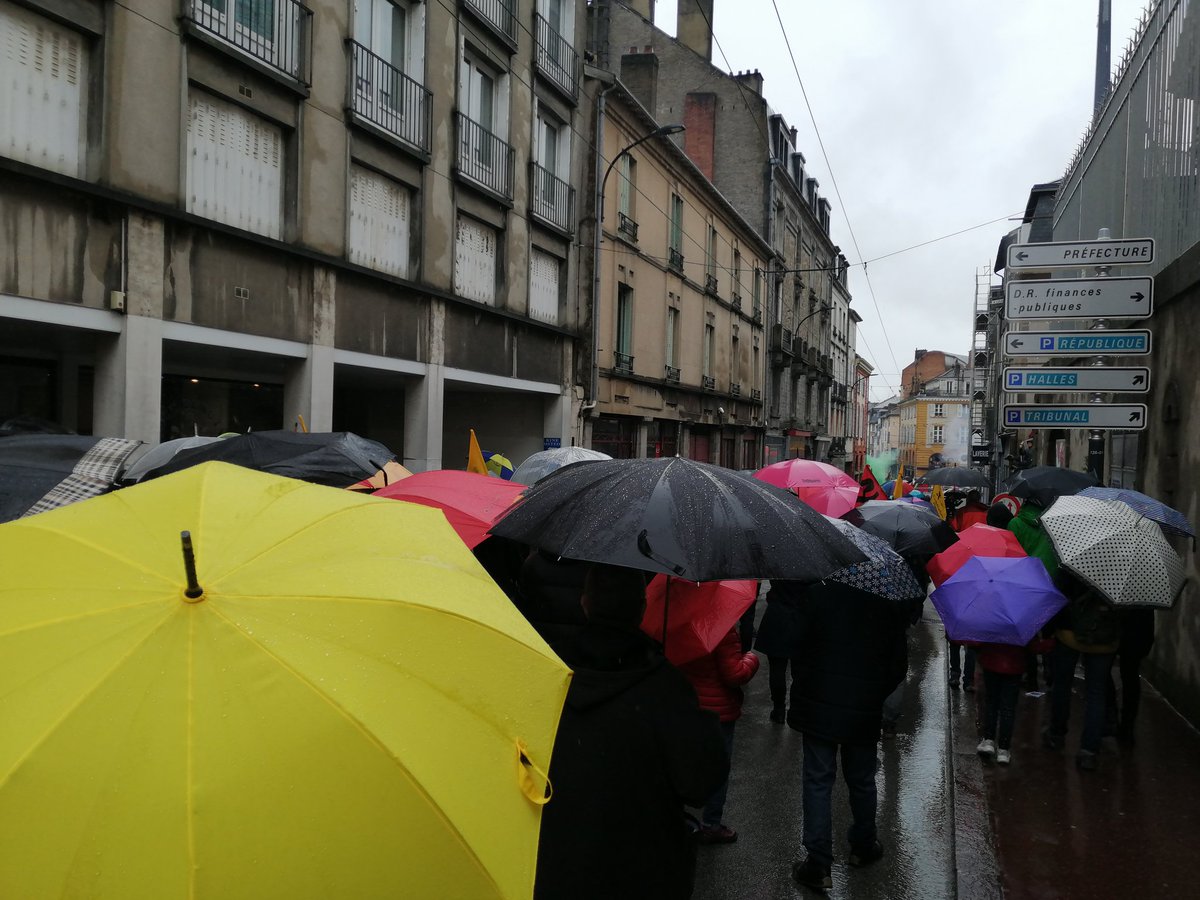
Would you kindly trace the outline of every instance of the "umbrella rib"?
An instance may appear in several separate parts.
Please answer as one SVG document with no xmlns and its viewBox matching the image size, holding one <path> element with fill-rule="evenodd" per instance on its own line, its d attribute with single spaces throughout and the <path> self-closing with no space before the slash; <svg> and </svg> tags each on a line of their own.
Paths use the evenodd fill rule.
<svg viewBox="0 0 1200 900">
<path fill-rule="evenodd" d="M 20 520 L 19 527 L 35 529 L 58 536 L 72 544 L 88 548 L 102 555 L 167 584 L 175 584 L 175 581 L 148 567 L 136 559 L 121 556 L 102 545 L 83 539 L 80 535 L 69 533 L 53 527 L 49 527 L 42 521 L 38 521 L 42 516 L 33 516 L 28 519 Z"/>
<path fill-rule="evenodd" d="M 384 744 L 358 719 L 326 693 L 320 690 L 313 682 L 260 642 L 248 634 L 214 605 L 212 611 L 236 633 L 278 665 L 284 671 L 291 675 L 331 708 L 364 736 L 371 745 L 392 760 L 437 817 L 442 820 L 495 890 L 496 896 L 500 897 L 504 894 L 491 872 L 484 864 L 455 823 L 449 818 L 412 774 L 402 760 Z"/>
<path fill-rule="evenodd" d="M 26 625 L 7 631 L 0 632 L 0 639 L 36 630 L 45 627 L 50 627 L 62 624 L 129 610 L 162 602 L 163 598 L 162 593 L 155 593 L 151 599 L 129 604 L 67 616 L 44 620 Z M 0 596 L 7 594 L 22 594 L 26 593 L 18 588 L 0 590 Z"/>
</svg>

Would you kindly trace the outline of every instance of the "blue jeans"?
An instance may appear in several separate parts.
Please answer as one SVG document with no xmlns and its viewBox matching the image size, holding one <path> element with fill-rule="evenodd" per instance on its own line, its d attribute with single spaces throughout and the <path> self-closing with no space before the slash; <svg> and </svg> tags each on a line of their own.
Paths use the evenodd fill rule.
<svg viewBox="0 0 1200 900">
<path fill-rule="evenodd" d="M 1051 712 L 1050 733 L 1059 737 L 1066 735 L 1070 713 L 1070 695 L 1077 663 L 1082 655 L 1085 679 L 1083 726 L 1080 743 L 1080 750 L 1095 753 L 1099 751 L 1104 729 L 1106 710 L 1106 693 L 1114 657 L 1112 653 L 1081 653 L 1060 642 L 1054 647 L 1054 679 L 1051 692 Z"/>
<path fill-rule="evenodd" d="M 701 819 L 704 826 L 714 827 L 721 824 L 723 812 L 728 792 L 728 776 L 703 805 Z M 720 727 L 723 735 L 727 756 L 731 761 L 734 732 L 736 721 L 720 722 Z"/>
<path fill-rule="evenodd" d="M 803 843 L 811 858 L 826 866 L 832 865 L 832 789 L 836 776 L 838 751 L 840 746 L 843 778 L 847 784 L 853 821 L 847 835 L 852 849 L 865 849 L 871 847 L 876 839 L 876 810 L 877 798 L 875 778 L 877 761 L 875 744 L 840 744 L 805 734 L 803 745 Z"/>
</svg>

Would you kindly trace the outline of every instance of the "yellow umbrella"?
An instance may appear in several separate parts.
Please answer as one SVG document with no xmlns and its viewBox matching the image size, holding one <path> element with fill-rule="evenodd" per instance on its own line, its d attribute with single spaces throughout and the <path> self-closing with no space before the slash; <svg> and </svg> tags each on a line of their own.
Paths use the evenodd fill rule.
<svg viewBox="0 0 1200 900">
<path fill-rule="evenodd" d="M 226 898 L 301 897 L 515 898 L 531 896 L 546 769 L 570 674 L 477 564 L 438 510 L 304 483 L 220 463 L 207 463 L 170 476 L 0 527 L 0 893 L 0 897 Z M 180 532 L 193 535 L 199 597 L 187 597 Z"/>
</svg>

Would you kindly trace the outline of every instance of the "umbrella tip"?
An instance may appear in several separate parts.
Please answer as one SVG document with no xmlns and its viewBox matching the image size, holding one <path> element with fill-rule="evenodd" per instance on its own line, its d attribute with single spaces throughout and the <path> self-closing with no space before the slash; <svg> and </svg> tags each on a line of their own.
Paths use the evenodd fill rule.
<svg viewBox="0 0 1200 900">
<path fill-rule="evenodd" d="M 196 572 L 194 551 L 190 531 L 184 530 L 181 534 L 181 539 L 187 583 L 184 593 L 184 597 L 187 602 L 196 602 L 203 599 L 204 593 L 203 588 L 198 584 Z"/>
</svg>

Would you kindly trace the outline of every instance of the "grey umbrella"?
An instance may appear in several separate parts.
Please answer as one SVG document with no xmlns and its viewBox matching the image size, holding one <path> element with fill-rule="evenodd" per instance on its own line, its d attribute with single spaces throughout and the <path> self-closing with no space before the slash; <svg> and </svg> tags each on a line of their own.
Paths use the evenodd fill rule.
<svg viewBox="0 0 1200 900">
<path fill-rule="evenodd" d="M 779 578 L 806 581 L 817 580 L 845 566 L 865 560 L 865 555 L 821 516 L 785 491 L 729 469 L 679 458 L 635 460 L 609 460 L 565 467 L 544 478 L 493 527 L 490 533 L 538 547 L 563 557 L 606 563 L 668 574 L 696 582 L 724 579 Z"/>
<path fill-rule="evenodd" d="M 921 480 L 928 485 L 940 485 L 948 487 L 984 488 L 989 486 L 987 478 L 982 472 L 976 469 L 961 467 L 946 467 L 929 471 Z"/>
<path fill-rule="evenodd" d="M 525 459 L 514 472 L 511 480 L 519 484 L 532 485 L 558 469 L 575 462 L 607 460 L 613 458 L 602 452 L 576 446 L 554 448 L 537 452 Z"/>
<path fill-rule="evenodd" d="M 957 534 L 932 511 L 913 504 L 894 501 L 868 501 L 846 515 L 845 519 L 888 543 L 898 554 L 919 556 L 932 555 L 942 551 L 957 541 Z"/>
</svg>

